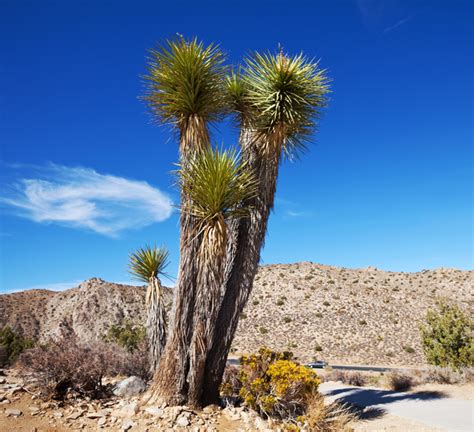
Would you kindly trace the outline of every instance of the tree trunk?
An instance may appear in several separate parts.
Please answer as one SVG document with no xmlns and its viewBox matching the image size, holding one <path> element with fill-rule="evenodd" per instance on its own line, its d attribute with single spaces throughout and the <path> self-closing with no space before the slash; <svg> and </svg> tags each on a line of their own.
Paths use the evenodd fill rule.
<svg viewBox="0 0 474 432">
<path fill-rule="evenodd" d="M 192 339 L 194 319 L 194 305 L 196 293 L 196 287 L 197 267 L 195 258 L 199 250 L 199 243 L 196 237 L 198 224 L 195 218 L 182 212 L 180 219 L 180 259 L 178 273 L 178 278 L 170 324 L 170 333 L 166 342 L 165 348 L 153 380 L 150 397 L 145 403 L 166 403 L 170 405 L 179 405 L 187 402 L 189 361 L 189 347 Z M 180 126 L 180 160 L 183 165 L 197 152 L 207 149 L 210 145 L 210 140 L 206 122 L 197 115 L 193 115 L 183 120 Z M 188 199 L 182 192 L 181 197 L 181 204 L 185 205 Z"/>
<path fill-rule="evenodd" d="M 177 285 L 172 314 L 173 320 L 170 324 L 171 332 L 166 343 L 164 351 L 154 377 L 151 390 L 152 394 L 149 402 L 166 403 L 170 405 L 179 405 L 187 402 L 187 376 L 189 368 L 189 347 L 192 335 L 195 297 L 196 273 L 195 257 L 198 251 L 198 243 L 194 236 L 194 230 L 195 222 L 192 217 L 182 214 L 181 219 L 180 260 Z"/>
<path fill-rule="evenodd" d="M 263 246 L 270 212 L 273 207 L 280 155 L 277 151 L 272 158 L 264 158 L 257 152 L 256 143 L 251 133 L 248 131 L 241 136 L 242 155 L 244 160 L 249 163 L 249 168 L 255 172 L 259 180 L 259 190 L 256 198 L 249 200 L 250 212 L 250 217 L 238 220 L 234 226 L 231 235 L 235 240 L 229 244 L 226 269 L 226 278 L 224 296 L 219 310 L 213 344 L 206 363 L 203 394 L 205 404 L 219 402 L 219 389 L 230 349 L 237 327 L 240 316 L 248 300 L 260 259 L 260 253 Z"/>
<path fill-rule="evenodd" d="M 223 283 L 223 274 L 226 255 L 226 236 L 227 227 L 223 217 L 221 217 L 204 230 L 200 252 L 198 258 L 199 268 L 197 280 L 197 295 L 195 305 L 195 317 L 194 332 L 190 349 L 190 366 L 188 378 L 189 385 L 188 398 L 188 405 L 198 408 L 202 406 L 203 384 L 207 356 L 212 346 L 218 312 L 221 301 L 221 290 Z"/>
<path fill-rule="evenodd" d="M 160 282 L 157 278 L 153 277 L 151 279 L 147 289 L 146 300 L 148 311 L 146 327 L 149 349 L 150 372 L 152 376 L 155 372 L 159 361 L 165 347 L 167 332 L 167 323 L 165 306 L 163 300 L 163 289 Z"/>
</svg>

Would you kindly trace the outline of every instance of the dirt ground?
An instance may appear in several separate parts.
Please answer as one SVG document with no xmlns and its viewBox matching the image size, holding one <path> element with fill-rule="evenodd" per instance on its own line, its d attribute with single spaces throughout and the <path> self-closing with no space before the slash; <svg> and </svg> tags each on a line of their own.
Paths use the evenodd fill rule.
<svg viewBox="0 0 474 432">
<path fill-rule="evenodd" d="M 22 393 L 17 399 L 8 404 L 0 404 L 0 432 L 59 432 L 82 431 L 122 431 L 120 424 L 115 427 L 108 426 L 102 429 L 97 425 L 97 420 L 82 417 L 74 422 L 75 424 L 63 425 L 58 419 L 41 417 L 32 414 L 30 409 L 39 405 L 26 393 Z M 239 430 L 244 430 L 245 426 L 241 421 L 233 421 L 222 415 L 213 426 L 218 432 L 230 432 Z M 136 422 L 136 425 L 131 429 L 131 432 L 163 432 L 162 428 Z M 17 409 L 23 412 L 20 417 L 5 416 L 5 409 Z"/>
</svg>

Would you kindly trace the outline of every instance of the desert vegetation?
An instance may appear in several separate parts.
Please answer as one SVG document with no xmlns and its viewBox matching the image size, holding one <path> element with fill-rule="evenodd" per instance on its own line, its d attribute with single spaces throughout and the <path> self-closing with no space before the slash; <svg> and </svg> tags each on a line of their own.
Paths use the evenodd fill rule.
<svg viewBox="0 0 474 432">
<path fill-rule="evenodd" d="M 175 404 L 187 403 L 196 407 L 219 401 L 219 388 L 240 316 L 249 298 L 257 270 L 270 212 L 273 207 L 279 166 L 284 157 L 294 157 L 314 131 L 321 108 L 325 105 L 328 82 L 325 71 L 316 63 L 301 55 L 289 56 L 282 50 L 276 53 L 255 53 L 244 59 L 243 65 L 235 70 L 225 63 L 226 59 L 219 47 L 180 37 L 151 51 L 145 78 L 146 91 L 143 97 L 157 122 L 174 127 L 179 135 L 179 157 L 178 184 L 181 192 L 180 249 L 179 271 L 170 330 L 152 385 L 152 400 Z M 240 129 L 240 151 L 215 149 L 211 142 L 208 128 L 228 115 L 234 116 Z"/>
</svg>

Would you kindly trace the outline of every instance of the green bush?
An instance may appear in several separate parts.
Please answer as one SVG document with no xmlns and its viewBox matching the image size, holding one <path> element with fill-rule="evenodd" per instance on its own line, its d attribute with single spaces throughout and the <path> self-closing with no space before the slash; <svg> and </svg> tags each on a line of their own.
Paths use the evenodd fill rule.
<svg viewBox="0 0 474 432">
<path fill-rule="evenodd" d="M 19 333 L 12 330 L 9 326 L 4 326 L 0 331 L 0 344 L 3 348 L 5 352 L 5 359 L 7 364 L 12 364 L 25 349 L 33 347 L 34 343 L 31 339 L 25 338 Z"/>
<path fill-rule="evenodd" d="M 146 331 L 143 325 L 138 324 L 134 324 L 128 320 L 124 322 L 125 323 L 112 325 L 109 329 L 106 336 L 104 337 L 105 341 L 115 343 L 120 346 L 124 348 L 131 353 L 135 351 L 146 338 Z"/>
<path fill-rule="evenodd" d="M 473 339 L 474 321 L 464 314 L 464 313 L 458 306 L 449 304 L 443 301 L 438 304 L 438 310 L 428 310 L 426 318 L 426 324 L 422 324 L 420 327 L 424 352 L 428 362 L 434 366 L 450 367 L 454 369 L 459 369 L 463 367 L 471 367 L 474 363 L 474 346 Z"/>
</svg>

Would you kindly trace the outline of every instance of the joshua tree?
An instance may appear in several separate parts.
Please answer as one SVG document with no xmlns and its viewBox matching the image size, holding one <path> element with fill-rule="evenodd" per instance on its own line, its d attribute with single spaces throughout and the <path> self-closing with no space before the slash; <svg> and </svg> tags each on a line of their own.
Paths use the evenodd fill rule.
<svg viewBox="0 0 474 432">
<path fill-rule="evenodd" d="M 163 271 L 168 264 L 168 251 L 163 247 L 151 247 L 147 245 L 130 254 L 129 267 L 129 271 L 135 278 L 148 284 L 146 294 L 147 318 L 146 329 L 148 341 L 150 365 L 150 373 L 154 373 L 165 346 L 167 334 L 167 324 L 166 313 L 163 296 L 163 289 L 159 276 L 164 274 Z"/>
<path fill-rule="evenodd" d="M 212 348 L 207 360 L 204 393 L 207 402 L 217 402 L 219 395 L 218 391 L 232 341 L 234 337 L 240 315 L 249 297 L 257 270 L 265 237 L 269 215 L 273 207 L 279 166 L 283 156 L 293 157 L 303 148 L 306 140 L 316 127 L 316 121 L 321 107 L 325 105 L 325 94 L 329 91 L 325 71 L 320 69 L 317 62 L 310 61 L 301 55 L 290 57 L 281 52 L 277 54 L 257 54 L 247 59 L 240 73 L 232 76 L 228 81 L 228 87 L 239 117 L 241 129 L 240 140 L 242 158 L 258 179 L 258 194 L 244 201 L 244 205 L 251 209 L 249 218 L 240 219 L 233 224 L 228 250 L 224 296 L 219 312 Z"/>
<path fill-rule="evenodd" d="M 224 78 L 226 70 L 224 63 L 225 57 L 215 45 L 204 46 L 195 39 L 188 41 L 181 37 L 174 41 L 168 42 L 166 46 L 151 51 L 148 63 L 148 74 L 144 77 L 146 84 L 146 92 L 144 98 L 158 122 L 170 124 L 179 134 L 180 161 L 183 166 L 197 153 L 210 148 L 209 124 L 221 119 L 225 111 L 226 101 L 222 96 L 224 92 Z M 153 398 L 172 404 L 178 404 L 186 401 L 187 385 L 186 379 L 189 368 L 189 358 L 188 349 L 191 342 L 194 310 L 197 268 L 194 258 L 197 254 L 199 245 L 195 237 L 197 222 L 193 216 L 183 212 L 180 221 L 180 259 L 177 285 L 173 308 L 172 326 L 158 370 L 154 377 Z M 181 193 L 181 203 L 186 206 L 188 199 L 185 192 Z"/>
<path fill-rule="evenodd" d="M 222 295 L 221 290 L 224 279 L 224 267 L 226 259 L 227 231 L 227 220 L 239 219 L 248 215 L 248 208 L 241 204 L 256 195 L 257 188 L 255 176 L 248 171 L 245 163 L 241 164 L 236 151 L 215 151 L 208 149 L 181 166 L 179 173 L 181 190 L 188 197 L 188 201 L 182 206 L 182 211 L 194 217 L 197 221 L 195 236 L 199 239 L 199 250 L 196 258 L 198 270 L 197 279 L 197 290 L 195 304 L 193 336 L 190 347 L 190 368 L 188 376 L 189 389 L 187 403 L 193 406 L 202 406 L 202 397 L 204 370 L 208 353 L 211 347 L 215 330 L 217 314 Z"/>
</svg>

